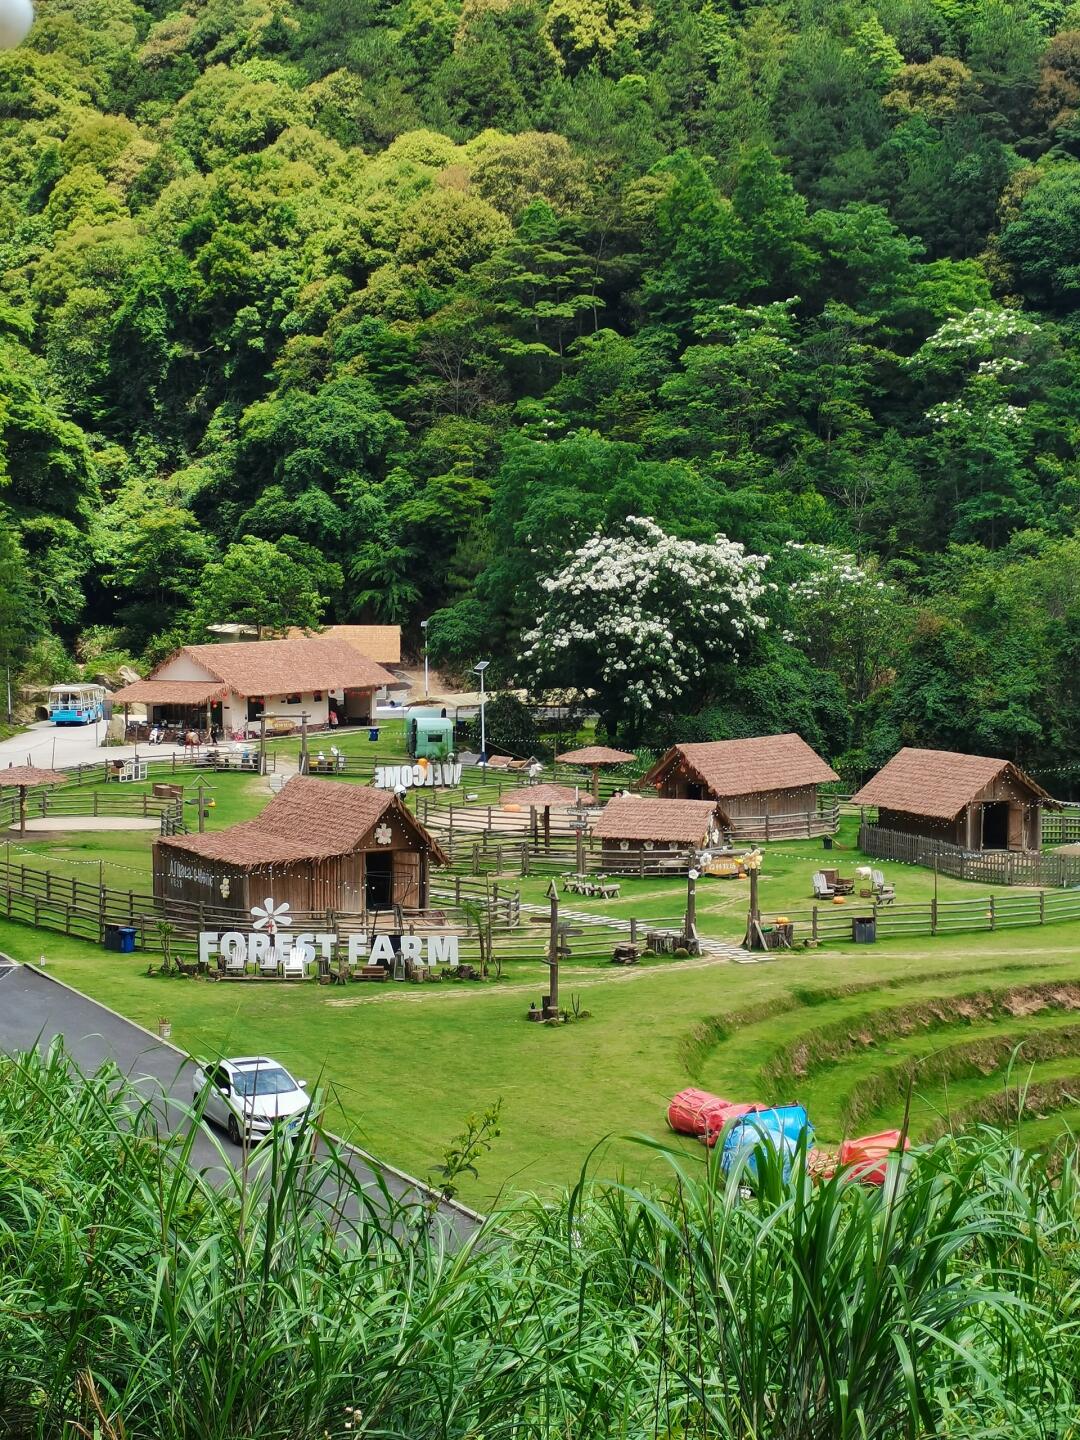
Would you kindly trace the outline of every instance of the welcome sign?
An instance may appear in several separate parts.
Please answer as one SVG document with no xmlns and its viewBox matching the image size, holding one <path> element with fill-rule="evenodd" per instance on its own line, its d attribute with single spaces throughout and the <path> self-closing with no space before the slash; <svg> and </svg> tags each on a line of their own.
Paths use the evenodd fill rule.
<svg viewBox="0 0 1080 1440">
<path fill-rule="evenodd" d="M 452 787 L 460 784 L 462 772 L 461 764 L 430 762 L 403 766 L 380 766 L 375 768 L 375 788 L 389 789 L 431 787 Z"/>
<path fill-rule="evenodd" d="M 220 956 L 229 967 L 238 967 L 247 963 L 308 964 L 320 957 L 329 962 L 339 953 L 342 937 L 333 932 L 287 932 L 292 923 L 289 903 L 276 904 L 271 898 L 252 908 L 253 925 L 250 931 L 205 931 L 198 933 L 199 961 L 208 966 Z M 356 933 L 343 937 L 348 965 L 393 963 L 398 956 L 414 964 L 432 967 L 438 965 L 457 966 L 459 962 L 459 938 L 456 934 L 400 935 Z"/>
</svg>

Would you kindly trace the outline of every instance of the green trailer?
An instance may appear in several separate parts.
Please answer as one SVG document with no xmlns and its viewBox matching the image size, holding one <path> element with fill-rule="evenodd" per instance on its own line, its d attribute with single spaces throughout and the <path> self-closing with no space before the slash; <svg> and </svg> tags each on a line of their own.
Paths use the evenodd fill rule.
<svg viewBox="0 0 1080 1440">
<path fill-rule="evenodd" d="M 411 758 L 444 759 L 454 751 L 454 723 L 438 710 L 425 711 L 410 711 L 406 721 L 406 740 L 407 752 Z"/>
</svg>

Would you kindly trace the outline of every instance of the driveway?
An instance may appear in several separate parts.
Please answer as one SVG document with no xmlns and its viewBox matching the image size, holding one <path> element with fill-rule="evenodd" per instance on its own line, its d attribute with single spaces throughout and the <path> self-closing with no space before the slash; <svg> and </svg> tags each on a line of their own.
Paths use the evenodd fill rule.
<svg viewBox="0 0 1080 1440">
<path fill-rule="evenodd" d="M 45 1045 L 61 1034 L 69 1054 L 82 1071 L 93 1071 L 109 1058 L 137 1084 L 157 1089 L 163 1097 L 162 1112 L 169 1127 L 184 1123 L 184 1116 L 167 1101 L 173 1099 L 191 1105 L 193 1068 L 183 1053 L 79 993 L 29 967 L 19 965 L 0 954 L 0 1052 L 7 1053 Z M 379 1196 L 378 1171 L 390 1192 L 399 1197 L 419 1198 L 419 1183 L 354 1150 L 349 1167 L 377 1202 Z M 192 1164 L 201 1171 L 221 1171 L 221 1157 L 203 1126 L 193 1143 Z M 451 1233 L 463 1239 L 476 1228 L 477 1217 L 463 1207 L 442 1203 L 439 1210 Z M 225 1150 L 239 1162 L 240 1154 L 221 1133 L 217 1138 Z"/>
<path fill-rule="evenodd" d="M 54 765 L 59 768 L 108 759 L 120 759 L 135 755 L 135 745 L 111 746 L 107 748 L 98 742 L 105 738 L 106 728 L 104 721 L 94 725 L 55 726 L 50 721 L 38 721 L 21 733 L 0 741 L 0 767 L 29 762 L 40 767 L 50 768 Z M 167 757 L 172 754 L 172 747 L 152 747 L 149 751 L 145 742 L 138 748 L 141 754 L 161 755 Z"/>
</svg>

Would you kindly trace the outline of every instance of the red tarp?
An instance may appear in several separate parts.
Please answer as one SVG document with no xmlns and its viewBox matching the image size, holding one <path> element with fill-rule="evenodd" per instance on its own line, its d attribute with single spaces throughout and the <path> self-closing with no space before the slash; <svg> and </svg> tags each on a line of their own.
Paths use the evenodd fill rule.
<svg viewBox="0 0 1080 1440">
<path fill-rule="evenodd" d="M 726 1122 L 750 1113 L 760 1111 L 768 1107 L 758 1103 L 738 1103 L 705 1091 L 691 1087 L 676 1094 L 669 1104 L 667 1115 L 669 1126 L 678 1133 L 698 1137 L 713 1145 Z"/>
<path fill-rule="evenodd" d="M 880 1185 L 884 1183 L 886 1172 L 886 1163 L 889 1156 L 900 1149 L 907 1150 L 911 1144 L 905 1136 L 901 1146 L 901 1131 L 890 1130 L 844 1142 L 840 1146 L 838 1159 L 840 1167 L 853 1167 L 853 1177 L 866 1184 Z"/>
</svg>

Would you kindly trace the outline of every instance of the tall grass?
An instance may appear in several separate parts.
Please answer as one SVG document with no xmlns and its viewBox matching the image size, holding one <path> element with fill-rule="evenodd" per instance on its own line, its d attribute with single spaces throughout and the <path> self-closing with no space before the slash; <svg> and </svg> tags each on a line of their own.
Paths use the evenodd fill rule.
<svg viewBox="0 0 1080 1440">
<path fill-rule="evenodd" d="M 463 1240 L 418 1205 L 364 1190 L 325 1136 L 314 1160 L 309 1137 L 260 1148 L 244 1173 L 197 1174 L 189 1164 L 191 1126 L 166 1135 L 157 1105 L 107 1067 L 84 1078 L 59 1050 L 0 1061 L 0 1435 L 215 1440 L 363 1436 L 476 1440 L 603 1437 L 837 1440 L 924 1435 L 1053 1440 L 1079 1435 L 1080 1167 L 1072 1147 L 1050 1157 L 1025 1156 L 996 1131 L 945 1140 L 894 1169 L 881 1193 L 839 1179 L 812 1187 L 798 1166 L 788 1182 L 774 1156 L 759 1154 L 756 1194 L 719 1171 L 716 1151 L 702 1170 L 669 1157 L 670 1183 L 662 1193 L 584 1178 L 559 1205 L 525 1202 Z"/>
</svg>

